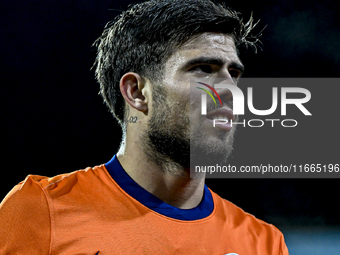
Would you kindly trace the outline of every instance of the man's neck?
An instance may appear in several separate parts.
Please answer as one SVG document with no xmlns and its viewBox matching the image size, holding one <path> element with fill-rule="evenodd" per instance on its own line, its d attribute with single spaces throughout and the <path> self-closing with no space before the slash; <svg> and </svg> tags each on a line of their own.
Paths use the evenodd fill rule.
<svg viewBox="0 0 340 255">
<path fill-rule="evenodd" d="M 190 178 L 190 173 L 191 172 L 179 167 L 170 171 L 162 169 L 162 167 L 147 159 L 146 155 L 135 146 L 132 153 L 129 149 L 129 146 L 123 143 L 117 155 L 119 162 L 130 177 L 143 188 L 166 203 L 175 207 L 183 209 L 190 209 L 196 207 L 201 202 L 204 191 L 204 177 L 196 178 Z"/>
</svg>

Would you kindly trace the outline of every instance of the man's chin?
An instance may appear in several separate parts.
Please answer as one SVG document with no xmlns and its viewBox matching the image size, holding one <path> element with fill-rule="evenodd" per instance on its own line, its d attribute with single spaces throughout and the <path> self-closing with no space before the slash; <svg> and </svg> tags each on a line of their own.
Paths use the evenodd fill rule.
<svg viewBox="0 0 340 255">
<path fill-rule="evenodd" d="M 199 143 L 191 143 L 190 152 L 190 162 L 191 166 L 196 165 L 206 165 L 221 164 L 226 163 L 227 159 L 231 153 L 233 149 L 233 139 L 231 138 L 222 140 L 219 138 L 214 136 L 206 139 L 206 140 L 202 139 Z"/>
</svg>

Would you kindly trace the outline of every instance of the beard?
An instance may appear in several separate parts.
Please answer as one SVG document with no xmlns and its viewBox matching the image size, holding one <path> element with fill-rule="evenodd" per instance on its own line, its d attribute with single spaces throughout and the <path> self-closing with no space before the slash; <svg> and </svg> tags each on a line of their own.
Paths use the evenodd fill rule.
<svg viewBox="0 0 340 255">
<path fill-rule="evenodd" d="M 196 166 L 209 166 L 218 164 L 219 165 L 225 165 L 227 161 L 233 150 L 234 135 L 236 131 L 236 126 L 228 132 L 221 130 L 216 131 L 214 139 L 211 139 L 208 134 L 205 133 L 203 125 L 199 123 L 195 124 L 191 123 L 192 127 L 195 130 L 192 133 L 190 145 L 190 160 L 191 168 L 194 168 Z M 212 126 L 208 128 L 213 128 Z"/>
<path fill-rule="evenodd" d="M 216 133 L 217 137 L 213 140 L 210 139 L 209 135 L 204 132 L 204 128 L 201 121 L 194 122 L 190 120 L 190 112 L 189 108 L 185 113 L 186 105 L 181 106 L 173 103 L 163 87 L 159 86 L 155 86 L 153 90 L 153 109 L 148 124 L 148 130 L 141 134 L 144 147 L 144 151 L 148 159 L 160 166 L 163 171 L 174 175 L 177 174 L 190 171 L 190 166 L 199 165 L 208 165 L 221 164 L 225 163 L 232 151 L 233 140 L 235 128 L 227 133 L 221 130 Z M 213 105 L 207 109 L 216 107 Z"/>
</svg>

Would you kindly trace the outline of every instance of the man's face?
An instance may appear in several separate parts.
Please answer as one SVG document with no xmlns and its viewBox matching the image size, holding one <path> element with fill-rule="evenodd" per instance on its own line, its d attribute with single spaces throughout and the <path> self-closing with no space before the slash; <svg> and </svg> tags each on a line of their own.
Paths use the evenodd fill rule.
<svg viewBox="0 0 340 255">
<path fill-rule="evenodd" d="M 224 105 L 215 105 L 211 98 L 207 100 L 207 115 L 201 115 L 200 100 L 195 100 L 194 94 L 200 98 L 202 91 L 194 90 L 189 86 L 193 80 L 203 80 L 213 87 L 223 79 L 225 83 L 237 85 L 237 81 L 242 73 L 243 67 L 237 55 L 233 39 L 230 35 L 215 33 L 203 33 L 187 42 L 170 57 L 165 64 L 165 74 L 162 84 L 157 84 L 153 90 L 152 103 L 150 114 L 148 134 L 145 138 L 152 144 L 152 148 L 161 154 L 187 168 L 190 166 L 190 155 L 192 160 L 203 152 L 207 156 L 212 156 L 224 162 L 232 150 L 232 146 L 235 129 L 235 125 L 231 128 L 224 125 L 217 125 L 213 128 L 213 118 L 232 118 L 237 119 L 232 114 L 232 98 L 229 90 L 216 89 Z"/>
</svg>

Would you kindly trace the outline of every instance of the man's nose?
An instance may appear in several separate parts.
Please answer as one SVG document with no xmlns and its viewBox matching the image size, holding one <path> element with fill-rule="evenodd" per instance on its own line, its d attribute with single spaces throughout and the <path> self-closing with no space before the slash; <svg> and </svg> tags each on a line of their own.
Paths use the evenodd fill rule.
<svg viewBox="0 0 340 255">
<path fill-rule="evenodd" d="M 215 86 L 215 85 L 219 84 L 218 83 L 231 85 L 236 86 L 235 82 L 228 70 L 227 68 L 222 68 L 219 74 L 220 77 L 219 78 L 220 81 L 216 84 L 214 84 L 214 88 L 219 95 L 221 99 L 222 102 L 227 102 L 227 103 L 233 99 L 233 96 L 231 91 L 227 88 L 219 88 Z"/>
</svg>

